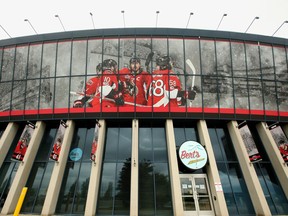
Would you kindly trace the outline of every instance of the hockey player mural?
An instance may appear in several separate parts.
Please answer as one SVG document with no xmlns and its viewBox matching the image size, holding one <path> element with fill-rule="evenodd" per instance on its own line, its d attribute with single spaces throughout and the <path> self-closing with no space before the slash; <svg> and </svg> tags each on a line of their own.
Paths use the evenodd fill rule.
<svg viewBox="0 0 288 216">
<path fill-rule="evenodd" d="M 274 139 L 277 146 L 284 161 L 284 162 L 288 163 L 288 139 L 286 135 L 281 127 L 277 122 L 276 124 L 272 124 L 269 128 L 273 138 Z"/>
</svg>

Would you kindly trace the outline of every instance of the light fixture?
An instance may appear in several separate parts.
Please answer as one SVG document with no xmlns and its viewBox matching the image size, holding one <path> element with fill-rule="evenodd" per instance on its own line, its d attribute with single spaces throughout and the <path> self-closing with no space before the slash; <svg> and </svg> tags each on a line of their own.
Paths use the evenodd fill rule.
<svg viewBox="0 0 288 216">
<path fill-rule="evenodd" d="M 161 11 L 156 11 L 156 29 L 158 26 L 158 15 L 160 12 Z"/>
<path fill-rule="evenodd" d="M 61 120 L 60 123 L 64 128 L 67 128 L 68 126 L 65 121 Z"/>
<path fill-rule="evenodd" d="M 189 16 L 186 27 L 187 28 L 190 21 L 191 16 L 195 13 L 191 12 L 189 15 Z"/>
<path fill-rule="evenodd" d="M 227 13 L 223 14 L 221 19 L 218 25 L 216 30 L 218 30 L 220 25 L 221 24 L 224 17 L 228 15 L 226 14 Z"/>
<path fill-rule="evenodd" d="M 286 21 L 284 21 L 272 35 L 273 37 L 279 29 L 286 23 L 288 23 L 287 19 Z"/>
<path fill-rule="evenodd" d="M 64 26 L 61 20 L 59 15 L 56 14 L 55 17 L 58 18 L 59 21 L 64 31 L 66 31 Z"/>
<path fill-rule="evenodd" d="M 256 19 L 259 19 L 259 17 L 258 16 L 254 17 L 254 18 L 248 27 L 245 32 L 246 33 Z"/>
<path fill-rule="evenodd" d="M 124 17 L 125 11 L 123 9 L 121 12 L 123 15 L 123 19 L 124 29 L 126 27 L 125 22 L 125 15 Z"/>
<path fill-rule="evenodd" d="M 35 127 L 37 126 L 33 123 L 29 121 L 27 121 L 27 126 L 28 126 L 33 129 L 37 128 Z"/>
<path fill-rule="evenodd" d="M 24 19 L 24 21 L 29 23 L 29 24 L 36 34 L 39 34 L 37 32 L 31 23 L 28 19 Z"/>
<path fill-rule="evenodd" d="M 93 27 L 95 30 L 94 19 L 93 21 L 93 16 L 92 12 L 90 12 L 91 19 L 92 21 Z"/>
</svg>

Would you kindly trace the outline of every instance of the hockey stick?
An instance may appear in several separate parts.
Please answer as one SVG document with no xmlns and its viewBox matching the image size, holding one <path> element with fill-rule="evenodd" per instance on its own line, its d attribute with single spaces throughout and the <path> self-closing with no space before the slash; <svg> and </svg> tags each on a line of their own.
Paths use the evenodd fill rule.
<svg viewBox="0 0 288 216">
<path fill-rule="evenodd" d="M 150 73 L 150 66 L 149 66 L 153 58 L 155 52 L 151 51 L 148 55 L 145 62 L 146 71 Z"/>
<path fill-rule="evenodd" d="M 195 80 L 196 71 L 195 67 L 190 59 L 186 59 L 186 63 L 189 67 L 191 70 L 193 75 L 192 78 L 191 86 L 191 90 L 194 90 Z M 192 107 L 192 102 L 190 99 L 190 107 Z"/>
<path fill-rule="evenodd" d="M 99 97 L 97 97 L 93 95 L 86 95 L 83 93 L 78 92 L 70 91 L 70 94 L 73 95 L 78 95 L 82 96 L 95 97 L 99 99 L 101 98 Z M 134 103 L 130 102 L 124 101 L 124 104 L 136 106 L 141 107 L 147 107 L 149 106 Z M 111 101 L 111 102 L 115 102 L 115 100 L 110 98 L 102 98 L 102 100 Z"/>
</svg>

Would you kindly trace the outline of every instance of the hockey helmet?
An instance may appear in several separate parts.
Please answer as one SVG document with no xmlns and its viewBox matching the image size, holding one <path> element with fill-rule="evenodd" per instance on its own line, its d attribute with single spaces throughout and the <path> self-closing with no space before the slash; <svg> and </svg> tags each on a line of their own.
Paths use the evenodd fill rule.
<svg viewBox="0 0 288 216">
<path fill-rule="evenodd" d="M 160 67 L 161 70 L 165 70 L 166 69 L 171 70 L 173 65 L 172 60 L 169 56 L 165 55 L 167 56 L 162 56 L 157 58 L 156 61 L 156 65 Z"/>
<path fill-rule="evenodd" d="M 117 62 L 115 60 L 111 59 L 107 59 L 103 61 L 102 65 L 102 69 L 103 71 L 106 70 L 111 70 L 113 66 L 114 69 L 118 68 L 117 67 Z"/>
<path fill-rule="evenodd" d="M 129 62 L 130 64 L 134 63 L 138 63 L 141 64 L 140 58 L 134 57 L 132 57 Z"/>
</svg>

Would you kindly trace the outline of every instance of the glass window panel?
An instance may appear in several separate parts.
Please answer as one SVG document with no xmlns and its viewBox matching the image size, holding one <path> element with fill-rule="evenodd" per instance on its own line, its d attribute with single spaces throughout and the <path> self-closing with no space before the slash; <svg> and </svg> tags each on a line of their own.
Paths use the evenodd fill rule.
<svg viewBox="0 0 288 216">
<path fill-rule="evenodd" d="M 97 205 L 97 209 L 96 214 L 99 215 L 113 215 L 113 200 L 115 188 L 115 177 L 116 163 L 105 163 L 103 164 L 101 180 L 99 191 L 99 197 Z"/>
<path fill-rule="evenodd" d="M 37 163 L 34 163 L 30 173 L 29 176 L 29 178 L 26 184 L 26 187 L 30 189 L 27 191 L 21 210 L 21 212 L 25 212 L 28 213 L 32 212 L 32 207 L 33 209 L 34 202 L 37 196 L 38 191 L 41 184 L 41 180 L 44 172 L 45 172 L 45 169 L 46 163 L 41 162 L 43 163 L 35 162 Z"/>
<path fill-rule="evenodd" d="M 152 132 L 150 128 L 139 128 L 139 153 L 142 153 L 140 154 L 139 155 L 139 161 L 152 161 L 153 159 L 152 144 L 151 139 L 152 141 Z"/>
<path fill-rule="evenodd" d="M 13 84 L 12 101 L 12 110 L 24 110 L 25 94 L 26 85 L 26 81 L 14 81 Z"/>
<path fill-rule="evenodd" d="M 155 207 L 154 185 L 153 174 L 153 163 L 150 162 L 146 160 L 147 161 L 140 162 L 139 165 L 139 195 L 138 199 L 139 207 L 139 215 L 154 215 Z"/>
<path fill-rule="evenodd" d="M 49 108 L 53 108 L 53 103 L 54 87 L 54 83 L 55 79 L 53 78 L 51 79 L 41 79 L 40 92 L 40 107 L 38 108 L 42 109 Z"/>
<path fill-rule="evenodd" d="M 86 162 L 81 164 L 81 168 L 79 173 L 79 177 L 77 182 L 77 186 L 75 189 L 74 204 L 73 209 L 73 213 L 76 214 L 84 214 L 85 210 L 86 202 L 88 191 L 89 183 L 91 168 L 91 162 Z"/>
<path fill-rule="evenodd" d="M 5 82 L 0 84 L 0 111 L 5 111 L 10 110 L 11 97 L 12 95 L 11 96 L 12 90 L 12 82 Z"/>
<path fill-rule="evenodd" d="M 58 43 L 57 56 L 57 60 L 56 71 L 57 76 L 66 76 L 70 75 L 71 61 L 71 46 L 72 42 L 70 41 L 66 41 L 68 42 L 60 42 Z"/>
<path fill-rule="evenodd" d="M 44 43 L 43 48 L 42 68 L 41 72 L 41 76 L 42 78 L 53 77 L 55 76 L 56 58 L 56 54 L 57 44 L 55 43 Z"/>
<path fill-rule="evenodd" d="M 58 129 L 54 128 L 47 128 L 43 137 L 39 148 L 35 159 L 35 162 L 42 161 L 46 161 L 49 159 L 50 153 L 51 152 L 53 143 Z"/>
<path fill-rule="evenodd" d="M 119 136 L 118 153 L 118 157 L 117 155 L 118 160 L 120 160 L 124 161 L 130 158 L 131 158 L 131 154 L 132 138 L 132 132 L 131 128 L 119 128 Z"/>
<path fill-rule="evenodd" d="M 262 83 L 260 79 L 261 78 L 253 78 L 248 80 L 249 97 L 250 103 L 250 109 L 253 110 L 263 110 L 263 100 L 262 87 Z"/>
<path fill-rule="evenodd" d="M 42 48 L 42 44 L 36 44 L 34 45 L 30 45 L 29 50 L 29 54 L 28 71 L 27 78 L 38 78 L 40 77 L 41 65 Z"/>
<path fill-rule="evenodd" d="M 3 53 L 3 57 L 1 69 L 1 81 L 11 81 L 12 79 L 14 67 L 14 63 L 15 59 L 14 60 L 15 54 L 15 47 L 11 48 L 8 48 L 4 49 Z"/>
<path fill-rule="evenodd" d="M 152 38 L 152 50 L 156 52 L 156 54 L 161 55 L 159 56 L 166 55 L 170 55 L 168 48 L 167 38 Z"/>
<path fill-rule="evenodd" d="M 184 88 L 185 88 L 185 81 L 184 76 L 180 76 L 183 75 L 184 75 L 184 68 L 185 64 L 184 53 L 184 46 L 183 39 L 168 39 L 169 47 L 169 54 L 173 61 L 174 65 L 173 70 L 175 73 L 176 74 L 181 77 L 181 83 Z"/>
<path fill-rule="evenodd" d="M 229 41 L 216 41 L 215 46 L 216 46 L 216 50 L 217 68 L 217 72 L 218 76 L 232 76 L 232 72 L 231 57 L 230 45 Z M 231 84 L 230 82 L 230 86 L 231 88 Z"/>
<path fill-rule="evenodd" d="M 90 158 L 92 145 L 94 134 L 95 128 L 92 127 L 92 128 L 87 129 L 87 131 L 85 143 L 85 147 L 83 153 L 83 161 L 90 161 Z"/>
<path fill-rule="evenodd" d="M 73 107 L 73 104 L 75 100 L 81 99 L 84 95 L 83 95 L 85 87 L 85 78 L 84 76 L 78 77 L 78 76 L 76 77 L 71 77 L 71 81 L 70 102 L 70 107 Z"/>
<path fill-rule="evenodd" d="M 119 64 L 119 69 L 120 69 L 124 67 L 129 67 L 129 61 L 131 57 L 138 57 L 141 61 L 141 57 L 140 56 L 141 52 L 136 52 L 135 48 L 136 48 L 136 42 L 134 38 L 127 38 L 123 39 L 120 39 L 119 50 L 119 61 L 118 66 Z M 140 47 L 137 47 L 137 48 L 141 49 L 142 48 L 140 44 Z M 144 60 L 143 58 L 142 60 Z"/>
<path fill-rule="evenodd" d="M 109 127 L 108 129 L 107 127 L 107 133 L 106 137 L 105 148 L 104 161 L 115 161 L 117 158 L 117 152 L 118 142 L 119 132 L 118 128 L 113 128 Z"/>
<path fill-rule="evenodd" d="M 117 171 L 115 191 L 115 195 L 114 212 L 115 215 L 129 215 L 130 211 L 130 196 L 131 176 L 131 163 L 129 158 L 129 160 L 127 159 L 125 163 L 118 163 L 117 166 Z"/>
<path fill-rule="evenodd" d="M 279 80 L 288 82 L 287 67 L 287 62 L 285 48 L 283 47 L 273 47 L 274 61 L 275 67 L 276 79 Z"/>
<path fill-rule="evenodd" d="M 228 77 L 220 76 L 218 80 L 218 86 L 219 104 L 220 108 L 234 108 L 234 102 L 233 91 L 232 78 Z"/>
<path fill-rule="evenodd" d="M 40 214 L 42 210 L 43 206 L 45 200 L 48 187 L 50 182 L 52 171 L 54 167 L 55 163 L 53 162 L 49 162 L 46 164 L 46 168 L 42 179 L 41 185 L 39 187 L 38 193 L 33 207 L 33 211 L 31 212 Z"/>
<path fill-rule="evenodd" d="M 171 189 L 170 191 L 171 186 L 170 182 L 168 164 L 166 163 L 154 163 L 155 186 L 156 206 L 156 214 L 159 215 L 173 215 L 172 206 Z"/>
<path fill-rule="evenodd" d="M 102 39 L 90 39 L 92 40 L 88 40 L 88 45 L 87 62 L 87 75 L 95 75 L 95 70 L 97 65 L 102 62 Z"/>
<path fill-rule="evenodd" d="M 275 82 L 273 81 L 268 81 L 264 80 L 263 83 L 263 90 L 265 105 L 265 110 L 270 110 L 277 111 L 277 100 L 276 89 Z"/>
<path fill-rule="evenodd" d="M 118 41 L 119 43 L 118 39 L 106 39 L 104 40 L 103 49 L 103 60 L 108 59 L 114 59 L 118 64 L 118 59 L 119 58 L 115 57 L 119 55 L 119 46 Z M 102 62 L 101 60 L 100 62 Z"/>
<path fill-rule="evenodd" d="M 167 150 L 166 141 L 165 132 L 164 128 L 153 128 L 152 131 L 153 152 L 154 154 L 154 161 L 161 162 L 166 162 L 167 160 Z"/>
<path fill-rule="evenodd" d="M 56 81 L 55 98 L 54 96 L 55 104 L 55 108 L 68 108 L 69 90 L 69 78 L 57 78 Z"/>
<path fill-rule="evenodd" d="M 17 80 L 26 79 L 27 75 L 27 70 L 28 50 L 28 46 L 20 46 L 22 47 L 17 47 L 16 52 L 15 66 L 14 75 L 14 79 Z"/>
<path fill-rule="evenodd" d="M 224 159 L 224 157 L 223 157 L 221 149 L 220 144 L 218 141 L 218 137 L 215 129 L 211 128 L 208 128 L 208 130 L 209 134 L 213 149 L 214 154 L 216 161 L 223 161 Z"/>
<path fill-rule="evenodd" d="M 3 58 L 2 60 L 3 56 L 3 48 L 0 48 L 0 81 L 2 81 L 2 68 L 3 70 L 2 66 L 2 62 Z"/>
<path fill-rule="evenodd" d="M 232 65 L 233 73 L 234 77 L 246 77 L 246 67 L 245 52 L 245 48 L 244 43 L 236 42 L 231 42 L 231 49 L 232 57 L 231 55 L 232 61 Z"/>
<path fill-rule="evenodd" d="M 67 162 L 66 168 L 64 174 L 64 178 L 63 178 L 58 200 L 56 209 L 56 213 L 64 213 L 68 214 L 72 212 L 74 199 L 75 191 L 77 187 L 77 182 L 79 173 L 80 163 L 74 162 Z"/>
<path fill-rule="evenodd" d="M 39 97 L 40 81 L 35 79 L 33 80 L 27 80 L 27 84 L 25 97 L 25 110 L 38 109 L 39 99 L 40 95 Z"/>
<path fill-rule="evenodd" d="M 276 82 L 277 88 L 277 96 L 279 107 L 279 111 L 287 111 L 288 109 L 288 96 L 287 91 L 288 93 L 288 88 L 287 81 L 278 81 Z"/>
<path fill-rule="evenodd" d="M 264 80 L 275 80 L 275 71 L 274 63 L 272 46 L 267 46 L 262 45 L 261 47 L 260 45 L 261 68 L 262 78 Z"/>
<path fill-rule="evenodd" d="M 234 77 L 234 86 L 235 104 L 235 108 L 242 109 L 249 109 L 249 105 L 248 88 L 247 78 L 242 78 Z"/>
<path fill-rule="evenodd" d="M 72 56 L 72 62 L 71 75 L 85 75 L 86 73 L 86 64 L 87 42 L 86 40 L 83 40 L 79 41 L 73 41 Z"/>
</svg>

